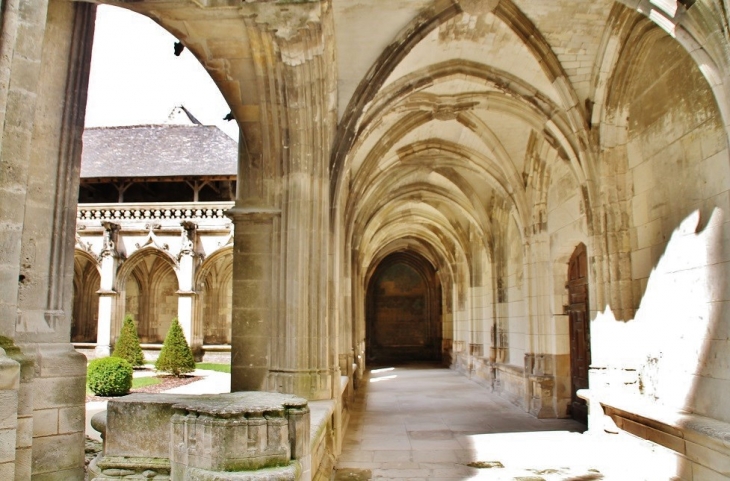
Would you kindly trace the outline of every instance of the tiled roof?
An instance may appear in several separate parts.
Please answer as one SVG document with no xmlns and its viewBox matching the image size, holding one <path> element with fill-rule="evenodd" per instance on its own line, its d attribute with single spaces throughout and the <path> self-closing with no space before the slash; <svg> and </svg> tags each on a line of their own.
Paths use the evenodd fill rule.
<svg viewBox="0 0 730 481">
<path fill-rule="evenodd" d="M 215 126 L 189 125 L 144 125 L 142 126 L 88 128 L 84 131 L 81 170 L 81 178 L 96 178 L 123 177 L 127 178 L 185 176 L 234 176 L 237 172 L 238 144 Z"/>
</svg>

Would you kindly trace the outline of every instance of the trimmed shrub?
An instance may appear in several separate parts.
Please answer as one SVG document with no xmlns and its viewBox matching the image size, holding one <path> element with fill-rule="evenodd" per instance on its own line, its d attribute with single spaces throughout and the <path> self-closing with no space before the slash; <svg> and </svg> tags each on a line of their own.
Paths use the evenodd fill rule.
<svg viewBox="0 0 730 481">
<path fill-rule="evenodd" d="M 126 314 L 121 332 L 114 349 L 112 356 L 124 359 L 134 367 L 144 366 L 144 357 L 137 331 L 133 318 L 131 314 Z"/>
<path fill-rule="evenodd" d="M 159 356 L 155 364 L 155 369 L 159 371 L 165 371 L 179 377 L 181 374 L 191 372 L 195 370 L 195 361 L 191 350 L 185 338 L 181 327 L 177 318 L 174 318 L 166 336 L 164 343 Z"/>
<path fill-rule="evenodd" d="M 131 388 L 132 384 L 133 372 L 132 366 L 124 359 L 116 357 L 107 357 L 93 360 L 89 364 L 87 370 L 87 381 L 89 389 L 97 396 L 119 396 L 127 394 Z"/>
</svg>

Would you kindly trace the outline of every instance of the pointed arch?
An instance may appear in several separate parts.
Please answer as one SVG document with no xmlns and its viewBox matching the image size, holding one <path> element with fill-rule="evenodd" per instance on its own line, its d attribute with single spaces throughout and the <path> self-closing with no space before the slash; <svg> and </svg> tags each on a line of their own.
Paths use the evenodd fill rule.
<svg viewBox="0 0 730 481">
<path fill-rule="evenodd" d="M 112 323 L 112 340 L 114 340 L 120 331 L 124 315 L 131 309 L 136 311 L 136 321 L 141 343 L 162 343 L 173 317 L 177 316 L 177 292 L 179 287 L 177 262 L 169 253 L 148 245 L 132 254 L 119 269 L 117 277 L 119 301 Z"/>
<path fill-rule="evenodd" d="M 231 340 L 233 255 L 233 246 L 228 246 L 220 249 L 208 256 L 196 273 L 195 282 L 195 288 L 198 293 L 197 304 L 193 326 L 193 337 L 200 340 L 203 345 L 230 345 Z"/>
<path fill-rule="evenodd" d="M 74 256 L 73 300 L 71 332 L 71 342 L 94 343 L 97 339 L 99 300 L 98 292 L 100 288 L 100 266 L 98 260 L 87 251 L 75 248 Z"/>
<path fill-rule="evenodd" d="M 441 325 L 441 298 L 440 285 L 434 266 L 423 257 L 413 252 L 406 251 L 391 254 L 382 260 L 375 269 L 370 279 L 367 291 L 367 321 L 366 350 L 368 362 L 375 363 L 419 360 L 440 361 L 442 336 Z"/>
</svg>

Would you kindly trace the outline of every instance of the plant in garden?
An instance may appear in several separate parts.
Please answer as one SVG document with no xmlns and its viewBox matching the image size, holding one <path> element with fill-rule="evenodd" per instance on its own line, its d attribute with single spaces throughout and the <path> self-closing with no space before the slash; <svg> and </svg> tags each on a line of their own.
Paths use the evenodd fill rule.
<svg viewBox="0 0 730 481">
<path fill-rule="evenodd" d="M 195 363 L 193 354 L 185 338 L 181 327 L 177 318 L 174 318 L 166 336 L 164 343 L 159 356 L 155 364 L 155 369 L 159 371 L 165 371 L 179 377 L 181 374 L 191 372 L 195 370 Z"/>
<path fill-rule="evenodd" d="M 87 370 L 87 381 L 89 389 L 96 395 L 101 396 L 120 396 L 128 393 L 132 385 L 133 371 L 131 364 L 122 358 L 114 357 L 107 357 L 93 360 L 89 364 Z"/>
<path fill-rule="evenodd" d="M 126 314 L 121 332 L 114 349 L 112 356 L 124 359 L 134 367 L 140 367 L 144 365 L 144 358 L 137 331 L 133 318 L 131 314 Z"/>
</svg>

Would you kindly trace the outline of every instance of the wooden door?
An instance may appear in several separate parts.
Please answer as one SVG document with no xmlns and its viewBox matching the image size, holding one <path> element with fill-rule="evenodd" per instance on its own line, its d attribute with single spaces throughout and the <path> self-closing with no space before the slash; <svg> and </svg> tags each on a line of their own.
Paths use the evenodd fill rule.
<svg viewBox="0 0 730 481">
<path fill-rule="evenodd" d="M 588 372 L 591 361 L 590 338 L 590 322 L 588 314 L 588 289 L 587 266 L 587 254 L 585 245 L 581 244 L 576 249 L 570 260 L 568 272 L 569 314 L 570 349 L 571 379 L 571 400 L 570 413 L 572 418 L 587 424 L 587 407 L 585 402 L 576 395 L 577 390 L 588 388 Z"/>
</svg>

